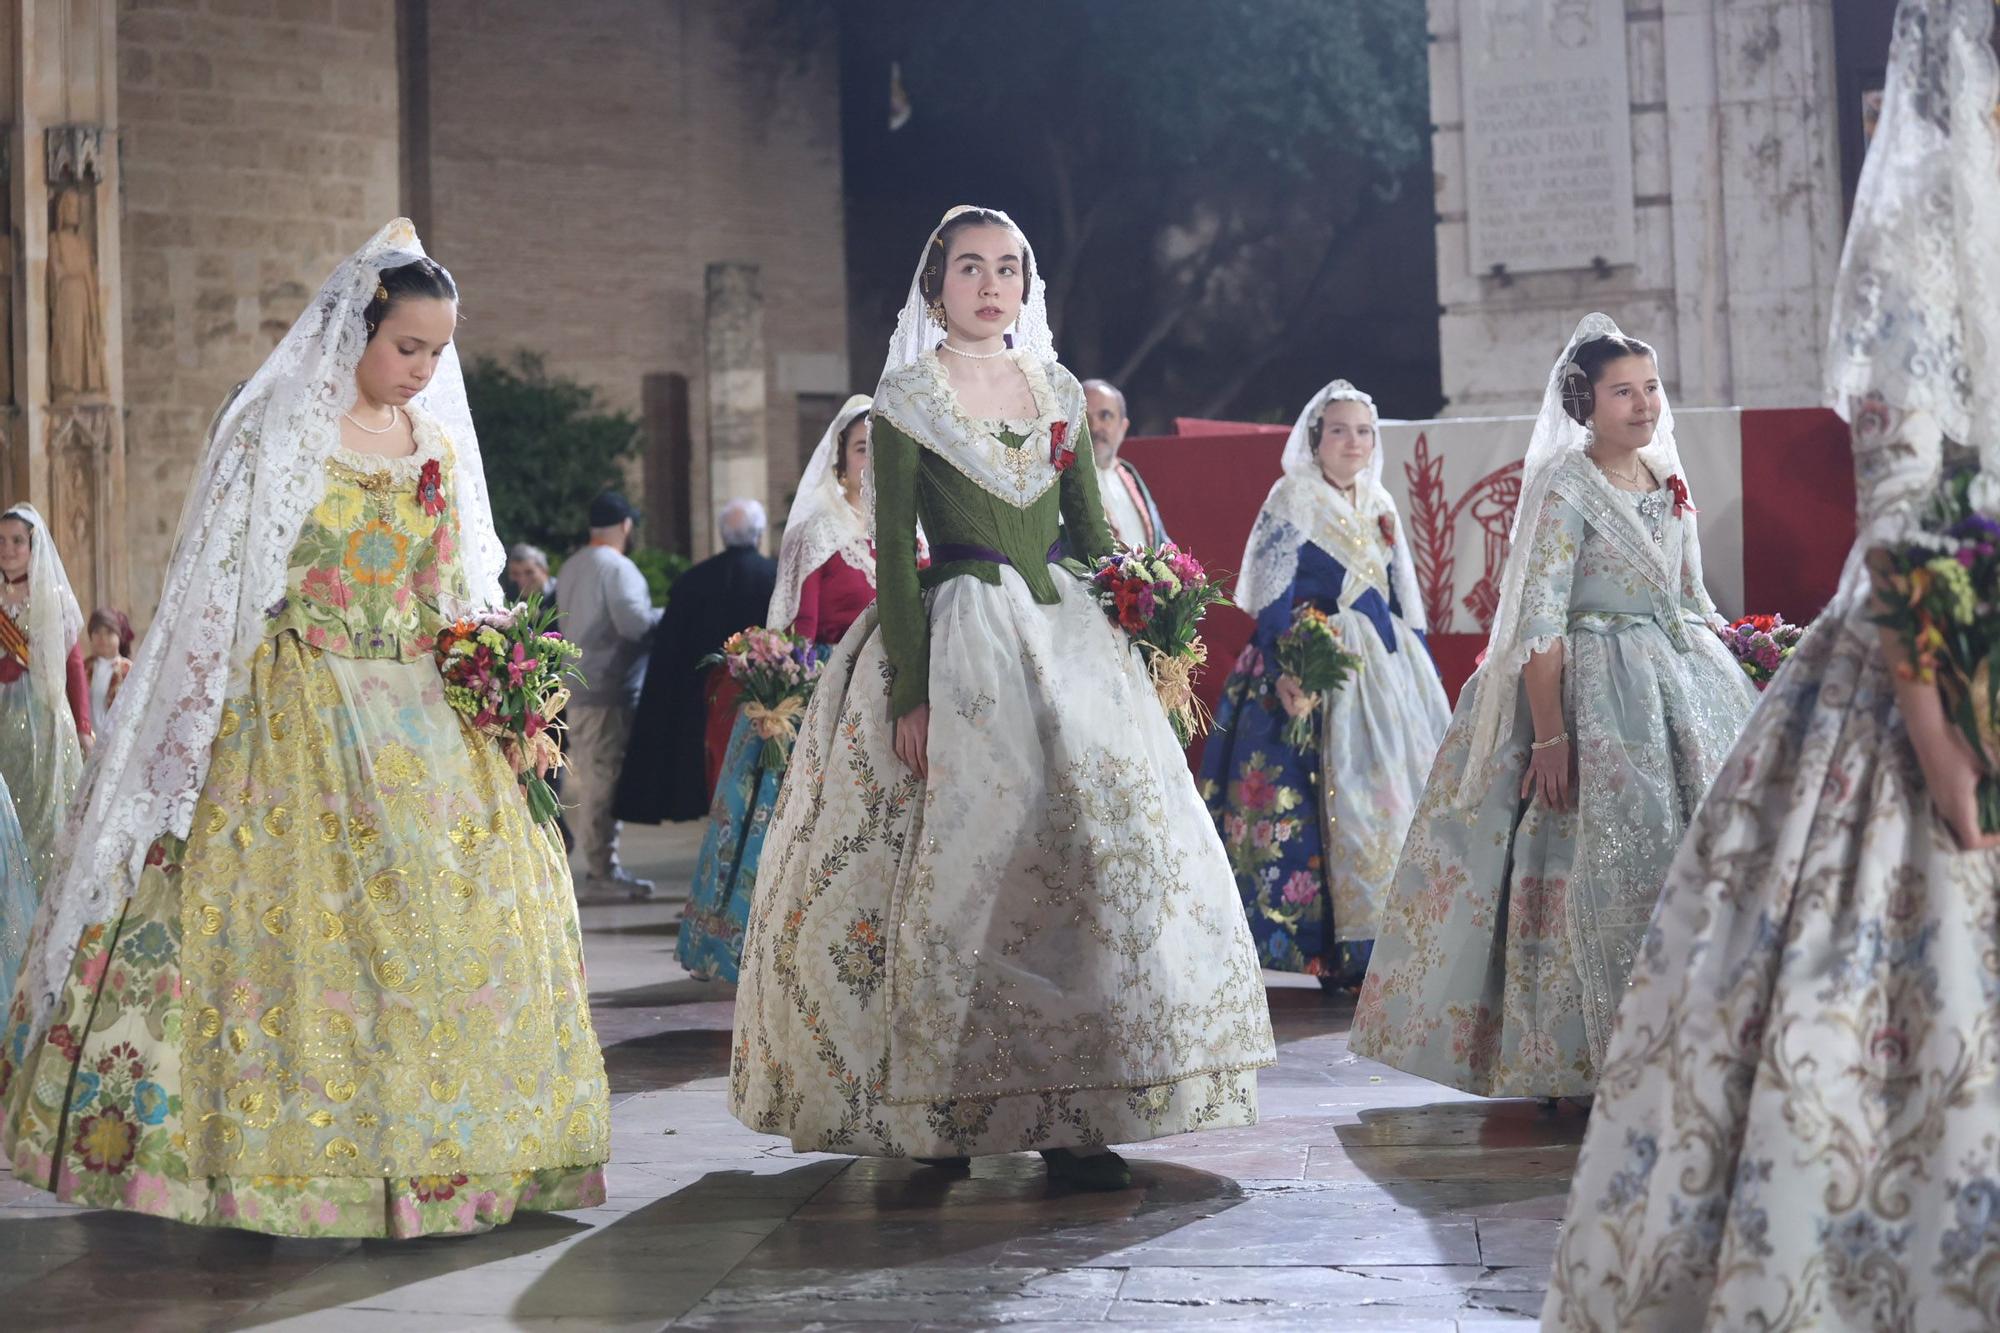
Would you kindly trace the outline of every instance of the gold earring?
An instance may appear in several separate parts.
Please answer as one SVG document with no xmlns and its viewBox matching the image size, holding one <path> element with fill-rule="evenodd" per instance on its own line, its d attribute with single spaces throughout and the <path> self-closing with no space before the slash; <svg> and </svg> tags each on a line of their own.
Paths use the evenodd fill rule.
<svg viewBox="0 0 2000 1333">
<path fill-rule="evenodd" d="M 944 306 L 941 300 L 932 300 L 927 305 L 927 309 L 932 321 L 942 328 L 946 326 L 946 315 Z"/>
</svg>

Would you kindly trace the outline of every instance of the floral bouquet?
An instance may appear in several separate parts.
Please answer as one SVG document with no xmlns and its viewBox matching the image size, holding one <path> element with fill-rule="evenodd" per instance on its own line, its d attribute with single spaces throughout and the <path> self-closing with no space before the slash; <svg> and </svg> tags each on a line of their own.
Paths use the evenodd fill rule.
<svg viewBox="0 0 2000 1333">
<path fill-rule="evenodd" d="M 560 806 L 544 774 L 564 763 L 553 723 L 570 697 L 561 677 L 581 655 L 581 649 L 550 628 L 557 614 L 536 595 L 511 607 L 480 612 L 453 621 L 439 635 L 434 648 L 448 703 L 478 732 L 497 740 L 524 789 L 532 818 L 541 823 L 555 822 Z"/>
<path fill-rule="evenodd" d="M 1170 542 L 1151 548 L 1121 549 L 1097 561 L 1091 580 L 1094 593 L 1109 617 L 1134 638 L 1147 660 L 1154 688 L 1183 748 L 1207 729 L 1207 719 L 1194 691 L 1194 676 L 1206 660 L 1207 649 L 1199 633 L 1199 623 L 1209 607 L 1228 602 L 1220 584 L 1211 578 L 1197 559 Z"/>
<path fill-rule="evenodd" d="M 760 768 L 782 769 L 788 761 L 791 745 L 822 666 L 812 642 L 793 632 L 752 626 L 728 638 L 720 652 L 702 659 L 701 666 L 722 665 L 745 697 L 743 712 L 762 741 L 759 759 Z"/>
<path fill-rule="evenodd" d="M 1314 700 L 1311 709 L 1289 719 L 1281 739 L 1294 749 L 1305 750 L 1313 741 L 1312 719 L 1325 695 L 1342 688 L 1350 676 L 1361 668 L 1361 657 L 1344 649 L 1339 628 L 1324 611 L 1307 603 L 1296 608 L 1291 626 L 1276 640 L 1276 655 L 1281 672 L 1298 680 L 1303 691 Z"/>
<path fill-rule="evenodd" d="M 1805 627 L 1785 621 L 1779 614 L 1755 614 L 1742 617 L 1717 631 L 1724 643 L 1759 690 L 1764 689 L 1785 660 L 1790 657 L 1803 636 Z"/>
<path fill-rule="evenodd" d="M 1880 613 L 1873 619 L 1901 641 L 1910 659 L 1905 676 L 1936 685 L 1945 714 L 1963 735 L 1986 769 L 1976 789 L 1982 832 L 2000 833 L 2000 730 L 1995 717 L 2000 708 L 2000 610 L 1992 596 L 2000 580 L 2000 522 L 1973 509 L 1969 492 L 1975 472 L 1964 468 L 1950 475 L 1925 516 L 1918 536 L 1885 546 L 1871 563 Z"/>
</svg>

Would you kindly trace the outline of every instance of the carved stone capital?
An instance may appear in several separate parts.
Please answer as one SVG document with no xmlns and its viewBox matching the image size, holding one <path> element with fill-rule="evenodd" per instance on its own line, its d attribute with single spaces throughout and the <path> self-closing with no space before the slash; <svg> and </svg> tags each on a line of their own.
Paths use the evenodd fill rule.
<svg viewBox="0 0 2000 1333">
<path fill-rule="evenodd" d="M 95 124 L 75 123 L 47 127 L 45 131 L 46 177 L 51 187 L 83 183 L 96 183 L 102 180 L 101 162 L 104 143 L 104 129 Z"/>
</svg>

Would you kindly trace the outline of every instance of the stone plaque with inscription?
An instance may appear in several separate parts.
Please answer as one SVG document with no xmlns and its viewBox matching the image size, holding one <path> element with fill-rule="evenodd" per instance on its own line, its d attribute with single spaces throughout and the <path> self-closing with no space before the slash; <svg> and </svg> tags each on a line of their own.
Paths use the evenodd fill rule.
<svg viewBox="0 0 2000 1333">
<path fill-rule="evenodd" d="M 1634 262 L 1634 231 L 1630 115 L 1623 0 L 1460 0 L 1462 80 L 1471 266 L 1478 273 L 1500 264 L 1513 271 L 1542 271 Z"/>
</svg>

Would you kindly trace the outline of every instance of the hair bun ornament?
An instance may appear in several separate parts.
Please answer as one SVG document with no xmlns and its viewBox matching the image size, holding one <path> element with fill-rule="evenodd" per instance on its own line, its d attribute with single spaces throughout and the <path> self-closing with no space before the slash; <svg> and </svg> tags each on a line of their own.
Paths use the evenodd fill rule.
<svg viewBox="0 0 2000 1333">
<path fill-rule="evenodd" d="M 1564 362 L 1559 371 L 1561 401 L 1566 413 L 1580 424 L 1586 423 L 1594 408 L 1594 391 L 1588 372 L 1573 359 Z"/>
<path fill-rule="evenodd" d="M 379 281 L 375 293 L 375 299 L 379 301 L 386 302 L 390 299 L 390 294 L 385 284 Z"/>
</svg>

